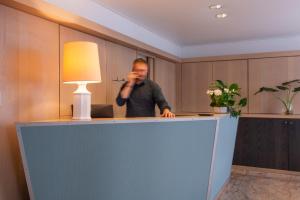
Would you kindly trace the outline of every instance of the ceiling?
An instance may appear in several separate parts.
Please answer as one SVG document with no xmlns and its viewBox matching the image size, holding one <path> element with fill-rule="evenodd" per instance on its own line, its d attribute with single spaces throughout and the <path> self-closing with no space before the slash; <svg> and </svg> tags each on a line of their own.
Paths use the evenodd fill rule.
<svg viewBox="0 0 300 200">
<path fill-rule="evenodd" d="M 276 37 L 300 35 L 300 0 L 205 0 L 120 0 L 95 0 L 96 2 L 120 15 L 160 36 L 161 36 L 181 46 L 200 45 L 205 44 L 229 42 Z M 208 8 L 210 4 L 220 3 L 224 7 L 220 10 L 212 10 Z M 214 16 L 222 11 L 228 14 L 228 17 L 224 19 L 218 19 Z"/>
</svg>

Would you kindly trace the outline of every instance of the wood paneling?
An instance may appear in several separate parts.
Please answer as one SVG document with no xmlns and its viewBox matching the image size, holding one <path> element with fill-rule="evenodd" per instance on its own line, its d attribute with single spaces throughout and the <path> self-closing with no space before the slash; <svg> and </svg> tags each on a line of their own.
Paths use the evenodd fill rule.
<svg viewBox="0 0 300 200">
<path fill-rule="evenodd" d="M 59 116 L 59 64 L 58 25 L 36 17 L 0 5 L 0 92 L 2 97 L 2 101 L 0 107 L 0 159 L 0 199 L 8 199 L 12 200 L 27 199 L 27 191 L 22 167 L 20 160 L 19 152 L 15 130 L 15 121 L 21 121 L 34 120 L 57 119 Z"/>
<path fill-rule="evenodd" d="M 56 6 L 46 1 L 32 0 L 0 0 L 0 4 L 3 4 L 23 11 L 49 20 L 57 23 L 86 33 L 98 37 L 120 44 L 139 51 L 149 52 L 154 55 L 166 59 L 176 62 L 181 62 L 181 58 L 178 57 L 159 49 L 128 36 L 118 32 L 110 29 L 97 23 L 84 18 L 74 14 Z"/>
<path fill-rule="evenodd" d="M 60 26 L 60 116 L 72 116 L 71 107 L 73 100 L 73 93 L 76 89 L 78 85 L 70 84 L 64 84 L 62 79 L 63 75 L 63 51 L 64 43 L 72 41 L 85 41 L 94 42 L 98 44 L 99 54 L 101 73 L 102 83 L 88 84 L 87 88 L 92 94 L 92 104 L 105 104 L 107 101 L 107 83 L 106 85 L 107 80 L 106 59 L 106 54 L 105 41 L 96 37 L 74 30 L 66 27 Z"/>
<path fill-rule="evenodd" d="M 277 100 L 272 94 L 268 93 L 263 93 L 256 95 L 253 94 L 262 86 L 271 87 L 275 86 L 283 82 L 294 79 L 300 79 L 300 57 L 281 57 L 277 58 L 251 59 L 249 61 L 249 113 L 284 113 L 284 108 L 279 100 Z M 294 108 L 295 114 L 300 114 L 300 96 L 298 95 L 294 101 Z"/>
<path fill-rule="evenodd" d="M 180 63 L 176 63 L 176 79 L 175 77 L 176 81 L 176 113 L 181 113 L 182 111 L 182 73 L 181 75 L 182 69 L 182 64 Z"/>
<path fill-rule="evenodd" d="M 158 83 L 162 90 L 164 95 L 172 109 L 173 112 L 177 111 L 176 110 L 176 67 L 175 63 L 170 62 L 159 58 L 155 59 L 154 77 L 154 81 Z"/>
<path fill-rule="evenodd" d="M 107 61 L 108 83 L 108 103 L 113 104 L 114 112 L 114 116 L 117 117 L 123 117 L 125 116 L 126 106 L 124 106 L 120 107 L 116 105 L 116 98 L 122 85 L 127 79 L 127 75 L 132 69 L 132 63 L 137 56 L 137 52 L 136 51 L 120 45 L 114 43 L 108 42 L 106 42 L 107 57 Z M 120 81 L 115 81 L 118 80 Z"/>
<path fill-rule="evenodd" d="M 207 90 L 212 81 L 212 62 L 201 62 L 199 63 L 186 63 L 182 65 L 182 112 L 211 112 L 210 104 L 210 100 L 206 93 Z"/>
<path fill-rule="evenodd" d="M 247 60 L 234 60 L 232 61 L 221 61 L 213 62 L 213 80 L 220 80 L 224 81 L 229 84 L 234 83 L 238 83 L 241 88 L 241 93 L 242 97 L 248 97 L 248 67 Z M 248 111 L 248 107 L 246 107 L 241 110 L 245 113 L 249 112 Z"/>
</svg>

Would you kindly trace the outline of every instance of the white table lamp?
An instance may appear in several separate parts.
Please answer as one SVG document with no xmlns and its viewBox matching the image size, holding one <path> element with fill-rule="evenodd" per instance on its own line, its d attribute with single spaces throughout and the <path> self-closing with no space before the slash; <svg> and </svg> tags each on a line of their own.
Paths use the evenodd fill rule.
<svg viewBox="0 0 300 200">
<path fill-rule="evenodd" d="M 78 120 L 91 120 L 91 94 L 86 87 L 88 83 L 101 83 L 101 74 L 99 60 L 98 49 L 98 45 L 95 43 L 83 41 L 76 41 L 74 42 L 69 42 L 64 44 L 63 69 L 63 80 L 65 84 L 78 84 L 77 90 L 73 92 L 73 119 Z"/>
</svg>

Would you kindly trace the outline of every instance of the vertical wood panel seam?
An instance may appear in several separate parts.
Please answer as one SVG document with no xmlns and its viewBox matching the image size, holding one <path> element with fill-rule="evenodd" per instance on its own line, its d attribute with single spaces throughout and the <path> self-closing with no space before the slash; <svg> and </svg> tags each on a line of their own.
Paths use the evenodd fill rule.
<svg viewBox="0 0 300 200">
<path fill-rule="evenodd" d="M 59 71 L 58 76 L 59 88 L 58 93 L 59 91 L 59 108 L 58 106 L 59 112 L 59 118 L 61 118 L 61 48 L 60 50 L 61 44 L 61 37 L 60 33 L 61 25 L 58 25 L 58 38 L 59 42 L 58 47 L 58 55 L 59 53 L 58 58 L 59 56 L 58 65 Z"/>
<path fill-rule="evenodd" d="M 248 114 L 250 111 L 250 89 L 249 74 L 249 59 L 247 59 L 247 96 L 248 100 L 247 111 Z"/>
</svg>

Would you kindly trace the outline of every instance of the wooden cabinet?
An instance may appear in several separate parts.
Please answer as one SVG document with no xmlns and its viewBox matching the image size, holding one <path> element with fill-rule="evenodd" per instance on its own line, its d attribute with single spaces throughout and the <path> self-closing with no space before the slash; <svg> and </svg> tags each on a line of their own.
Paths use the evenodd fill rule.
<svg viewBox="0 0 300 200">
<path fill-rule="evenodd" d="M 162 90 L 164 95 L 171 107 L 173 112 L 177 111 L 176 110 L 176 64 L 159 58 L 155 58 L 154 77 L 154 81 L 158 83 L 160 86 Z"/>
<path fill-rule="evenodd" d="M 107 58 L 108 85 L 107 102 L 111 104 L 113 104 L 114 112 L 114 116 L 117 117 L 123 117 L 125 116 L 126 106 L 124 106 L 120 107 L 116 105 L 116 98 L 122 85 L 127 79 L 127 75 L 132 69 L 132 64 L 134 60 L 135 60 L 137 56 L 137 52 L 135 50 L 110 42 L 106 42 Z"/>
<path fill-rule="evenodd" d="M 219 61 L 213 62 L 213 80 L 221 80 L 226 82 L 227 83 L 238 83 L 241 88 L 241 93 L 242 97 L 248 97 L 248 67 L 247 60 L 234 60 L 230 61 Z M 243 113 L 247 113 L 248 111 L 248 107 L 243 108 Z"/>
<path fill-rule="evenodd" d="M 207 90 L 213 79 L 213 64 L 210 62 L 201 62 L 197 63 L 186 63 L 182 64 L 182 81 L 181 94 L 182 100 L 181 104 L 182 108 L 181 108 L 183 112 L 208 112 L 212 111 L 211 107 L 209 106 L 210 100 L 206 93 Z"/>
<path fill-rule="evenodd" d="M 295 171 L 300 171 L 300 120 L 288 120 L 287 122 L 289 127 L 288 131 L 289 139 L 289 169 Z"/>
<path fill-rule="evenodd" d="M 280 101 L 277 100 L 272 94 L 268 93 L 263 93 L 256 95 L 253 94 L 262 86 L 271 87 L 275 86 L 283 82 L 290 80 L 296 79 L 300 79 L 300 57 L 280 57 L 276 58 L 250 59 L 249 62 L 249 113 L 284 113 L 284 108 Z M 298 95 L 294 101 L 294 110 L 295 114 L 300 114 L 300 96 Z"/>
<path fill-rule="evenodd" d="M 64 43 L 74 41 L 87 41 L 96 43 L 98 46 L 101 72 L 101 76 L 102 82 L 100 83 L 88 84 L 87 88 L 92 94 L 92 104 L 105 104 L 107 101 L 107 79 L 106 60 L 106 56 L 105 41 L 96 37 L 87 34 L 65 27 L 61 26 L 60 29 L 60 87 L 60 116 L 72 116 L 71 107 L 73 100 L 73 93 L 78 86 L 74 84 L 64 84 L 62 79 L 63 75 L 63 53 Z"/>
<path fill-rule="evenodd" d="M 284 119 L 258 118 L 240 118 L 239 123 L 233 163 L 237 165 L 243 165 L 257 167 L 278 169 L 287 170 L 300 171 L 300 160 L 299 162 L 300 154 L 300 139 L 299 135 L 300 127 L 300 120 Z"/>
</svg>

